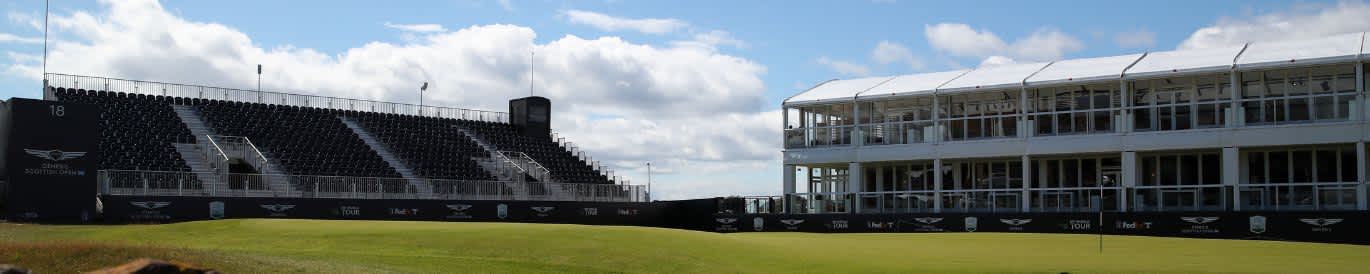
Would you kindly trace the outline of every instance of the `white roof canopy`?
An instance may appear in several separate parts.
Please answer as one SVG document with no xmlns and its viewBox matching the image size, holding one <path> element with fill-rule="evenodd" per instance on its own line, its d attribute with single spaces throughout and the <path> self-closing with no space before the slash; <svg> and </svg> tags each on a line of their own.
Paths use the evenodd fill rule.
<svg viewBox="0 0 1370 274">
<path fill-rule="evenodd" d="M 940 86 L 970 71 L 970 70 L 962 70 L 906 75 L 898 76 L 880 85 L 870 89 L 857 95 L 860 99 L 931 93 Z"/>
<path fill-rule="evenodd" d="M 825 101 L 829 101 L 844 100 L 848 101 L 853 100 L 858 93 L 865 91 L 889 80 L 894 77 L 872 77 L 847 80 L 835 80 L 822 83 L 804 92 L 785 100 L 784 104 L 792 104 L 813 103 Z"/>
<path fill-rule="evenodd" d="M 1124 70 L 1140 59 L 1145 54 L 1133 54 L 1128 55 L 1092 58 L 1065 60 L 1052 63 L 1052 64 L 1034 75 L 1026 81 L 1028 85 L 1036 85 L 1066 83 L 1075 83 L 1089 81 L 1109 79 L 1115 80 L 1121 77 Z"/>
<path fill-rule="evenodd" d="M 1277 66 L 1298 65 L 1355 61 L 1360 53 L 1363 40 L 1363 33 L 1352 33 L 1327 37 L 1303 40 L 1293 40 L 1270 42 L 1252 42 L 1236 61 L 1237 69 Z"/>
<path fill-rule="evenodd" d="M 986 89 L 991 89 L 1090 81 L 1122 77 L 1129 79 L 1176 76 L 1186 74 L 1227 72 L 1235 68 L 1239 70 L 1264 68 L 1280 66 L 1322 64 L 1340 62 L 1370 61 L 1370 38 L 1363 32 L 1308 39 L 1251 43 L 1236 46 L 1213 48 L 1166 51 L 1105 57 L 1065 60 L 1048 63 L 1017 64 L 978 68 L 973 70 L 962 70 L 894 76 L 828 81 L 788 99 L 783 104 L 802 104 L 853 99 L 938 93 L 950 93 Z"/>
<path fill-rule="evenodd" d="M 1017 87 L 1021 86 L 1024 80 L 1045 67 L 1051 63 L 1041 63 L 1016 64 L 996 66 L 985 68 L 980 68 L 967 73 L 951 81 L 939 88 L 938 92 L 950 92 L 979 89 L 987 89 L 1009 87 Z"/>
<path fill-rule="evenodd" d="M 1131 78 L 1159 76 L 1169 74 L 1181 74 L 1202 72 L 1226 71 L 1231 69 L 1233 61 L 1245 46 L 1234 46 L 1217 48 L 1152 52 L 1148 54 L 1125 72 L 1125 76 Z"/>
</svg>

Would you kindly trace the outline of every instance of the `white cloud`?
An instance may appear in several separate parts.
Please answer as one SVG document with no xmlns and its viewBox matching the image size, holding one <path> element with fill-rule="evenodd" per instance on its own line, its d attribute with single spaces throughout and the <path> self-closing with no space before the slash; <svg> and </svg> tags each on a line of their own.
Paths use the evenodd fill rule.
<svg viewBox="0 0 1370 274">
<path fill-rule="evenodd" d="M 617 17 L 595 12 L 579 10 L 565 10 L 560 13 L 571 23 L 588 25 L 604 31 L 614 32 L 617 31 L 628 30 L 651 34 L 663 34 L 672 32 L 689 26 L 689 24 L 681 20 L 672 18 L 648 18 L 634 19 Z"/>
<path fill-rule="evenodd" d="M 901 44 L 888 41 L 880 41 L 872 51 L 871 56 L 872 60 L 880 64 L 903 63 L 908 64 L 911 69 L 922 69 L 924 65 L 921 60 L 914 56 L 911 50 Z"/>
<path fill-rule="evenodd" d="M 7 33 L 0 33 L 0 43 L 12 43 L 35 44 L 42 44 L 44 40 L 40 37 L 23 37 Z"/>
<path fill-rule="evenodd" d="M 1213 25 L 1198 29 L 1179 45 L 1180 49 L 1208 48 L 1238 45 L 1253 41 L 1268 41 L 1320 37 L 1346 33 L 1370 31 L 1370 6 L 1363 2 L 1354 2 L 1346 1 L 1333 6 L 1325 5 L 1296 5 L 1284 11 L 1258 15 L 1244 16 L 1240 18 L 1222 17 Z"/>
<path fill-rule="evenodd" d="M 986 56 L 1002 52 L 1009 46 L 995 34 L 987 30 L 976 30 L 965 24 L 951 23 L 940 23 L 933 25 L 925 25 L 924 30 L 925 36 L 932 47 L 959 56 L 979 57 Z"/>
<path fill-rule="evenodd" d="M 1083 49 L 1084 45 L 1078 39 L 1053 28 L 1042 28 L 1023 38 L 1007 44 L 1002 38 L 986 29 L 977 30 L 965 24 L 953 23 L 940 23 L 933 25 L 925 25 L 924 34 L 933 48 L 957 56 L 983 58 L 997 55 L 1032 61 L 1042 61 L 1060 59 L 1067 53 Z"/>
<path fill-rule="evenodd" d="M 714 30 L 709 32 L 694 34 L 690 40 L 680 41 L 673 41 L 672 44 L 679 46 L 695 46 L 711 48 L 716 48 L 721 45 L 731 46 L 737 48 L 746 48 L 749 46 L 746 42 L 733 37 L 729 32 L 718 30 Z"/>
<path fill-rule="evenodd" d="M 6 15 L 11 22 L 26 25 L 31 28 L 35 30 L 41 31 L 43 29 L 42 22 L 42 17 L 37 14 L 23 13 L 15 11 L 11 11 Z"/>
<path fill-rule="evenodd" d="M 424 81 L 432 83 L 424 99 L 430 104 L 504 111 L 507 100 L 528 95 L 529 50 L 536 50 L 536 94 L 550 98 L 554 105 L 554 129 L 596 158 L 636 177 L 634 183 L 646 181 L 630 171 L 648 159 L 664 170 L 739 171 L 761 166 L 778 166 L 780 145 L 778 113 L 765 111 L 762 76 L 767 68 L 749 60 L 700 47 L 660 47 L 634 43 L 615 37 L 583 38 L 570 35 L 539 44 L 534 29 L 511 25 L 480 25 L 444 32 L 419 33 L 418 39 L 401 44 L 372 41 L 334 53 L 284 45 L 261 48 L 246 33 L 222 24 L 192 21 L 173 14 L 154 1 L 103 1 L 100 13 L 77 11 L 52 16 L 53 31 L 64 36 L 52 46 L 49 69 L 63 73 L 230 87 L 255 86 L 255 64 L 264 64 L 263 89 L 330 96 L 402 102 L 416 102 L 415 86 Z M 23 54 L 11 54 L 6 74 L 39 80 L 38 66 Z M 687 189 L 694 183 L 693 174 L 682 172 L 680 176 L 657 178 L 667 189 Z"/>
<path fill-rule="evenodd" d="M 990 67 L 1014 64 L 1018 63 L 1013 59 L 1008 57 L 995 55 L 997 56 L 990 56 L 983 59 L 979 65 L 981 67 Z"/>
<path fill-rule="evenodd" d="M 854 76 L 866 76 L 870 74 L 870 69 L 864 65 L 842 60 L 836 60 L 826 57 L 820 57 L 814 62 L 823 65 L 836 72 L 843 75 Z"/>
<path fill-rule="evenodd" d="M 426 33 L 439 32 L 445 32 L 448 30 L 446 28 L 438 24 L 394 24 L 390 22 L 385 22 L 383 25 L 390 28 L 399 30 L 407 32 Z"/>
<path fill-rule="evenodd" d="M 1146 29 L 1138 29 L 1138 30 L 1119 32 L 1114 35 L 1114 41 L 1119 47 L 1126 48 L 1151 48 L 1155 46 L 1156 42 L 1156 34 L 1153 32 Z"/>
<path fill-rule="evenodd" d="M 513 5 L 510 0 L 497 0 L 497 3 L 506 11 L 514 11 L 515 9 Z"/>
</svg>

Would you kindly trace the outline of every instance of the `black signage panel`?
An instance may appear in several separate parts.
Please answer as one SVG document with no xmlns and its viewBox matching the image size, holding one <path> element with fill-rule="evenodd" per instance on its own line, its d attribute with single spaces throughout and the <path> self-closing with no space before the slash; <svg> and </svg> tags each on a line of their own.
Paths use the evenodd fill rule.
<svg viewBox="0 0 1370 274">
<path fill-rule="evenodd" d="M 99 156 L 98 142 L 101 133 L 98 123 L 100 112 L 95 106 L 61 102 L 15 98 L 10 101 L 10 126 L 8 146 L 6 154 L 9 187 L 6 217 L 11 220 L 39 222 L 81 222 L 91 219 L 95 213 L 96 179 Z"/>
</svg>

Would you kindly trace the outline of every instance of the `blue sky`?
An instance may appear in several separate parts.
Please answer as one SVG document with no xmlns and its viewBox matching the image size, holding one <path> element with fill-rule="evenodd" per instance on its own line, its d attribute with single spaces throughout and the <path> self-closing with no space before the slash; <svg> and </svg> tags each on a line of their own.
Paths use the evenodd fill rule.
<svg viewBox="0 0 1370 274">
<path fill-rule="evenodd" d="M 388 64 L 415 63 L 441 78 L 439 85 L 463 92 L 434 98 L 440 105 L 499 110 L 502 101 L 526 94 L 526 63 L 506 64 L 526 59 L 517 37 L 504 44 L 490 42 L 533 32 L 530 47 L 549 52 L 546 63 L 562 60 L 560 69 L 548 69 L 544 85 L 564 116 L 555 126 L 641 184 L 645 176 L 638 163 L 654 160 L 661 169 L 662 197 L 683 198 L 733 194 L 777 194 L 780 181 L 778 105 L 785 98 L 826 79 L 927 72 L 977 66 L 986 60 L 1038 61 L 1200 47 L 1254 40 L 1269 40 L 1368 30 L 1370 9 L 1362 2 L 1304 1 L 936 1 L 686 1 L 664 2 L 612 1 L 403 1 L 167 1 L 146 5 L 126 3 L 137 2 L 52 1 L 52 15 L 70 23 L 54 29 L 53 40 L 70 44 L 56 53 L 49 71 L 125 77 L 162 81 L 249 87 L 255 62 L 282 69 L 265 86 L 308 93 L 398 101 L 417 101 L 384 76 L 409 74 Z M 41 31 L 31 25 L 42 16 L 43 1 L 5 1 L 8 20 L 0 26 L 0 51 L 6 52 L 0 97 L 40 97 L 34 57 L 42 55 Z M 136 18 L 171 18 L 177 23 L 134 24 L 137 19 L 118 18 L 121 13 Z M 394 70 L 379 76 L 365 74 L 367 63 Z M 433 38 L 469 29 L 473 33 L 442 42 Z M 419 48 L 410 53 L 387 56 L 389 47 Z M 160 51 L 184 53 L 174 58 L 148 57 Z M 170 37 L 180 45 L 159 45 L 157 37 Z M 1290 23 L 1310 25 L 1307 30 L 1278 27 Z M 375 77 L 340 77 L 342 71 Z M 129 45 L 105 46 L 124 39 Z"/>
</svg>

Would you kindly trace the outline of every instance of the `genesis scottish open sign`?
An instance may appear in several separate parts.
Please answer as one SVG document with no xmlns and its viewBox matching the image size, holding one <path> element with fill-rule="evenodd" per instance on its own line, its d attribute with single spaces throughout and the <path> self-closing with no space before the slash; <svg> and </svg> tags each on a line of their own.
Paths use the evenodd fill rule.
<svg viewBox="0 0 1370 274">
<path fill-rule="evenodd" d="M 7 168 L 9 187 L 7 209 L 5 213 L 9 219 L 47 222 L 58 221 L 63 222 L 86 221 L 95 215 L 96 179 L 96 166 L 99 160 L 97 141 L 101 133 L 97 121 L 101 113 L 93 106 L 60 102 L 15 98 L 10 101 L 9 113 L 10 125 L 7 148 Z"/>
</svg>

